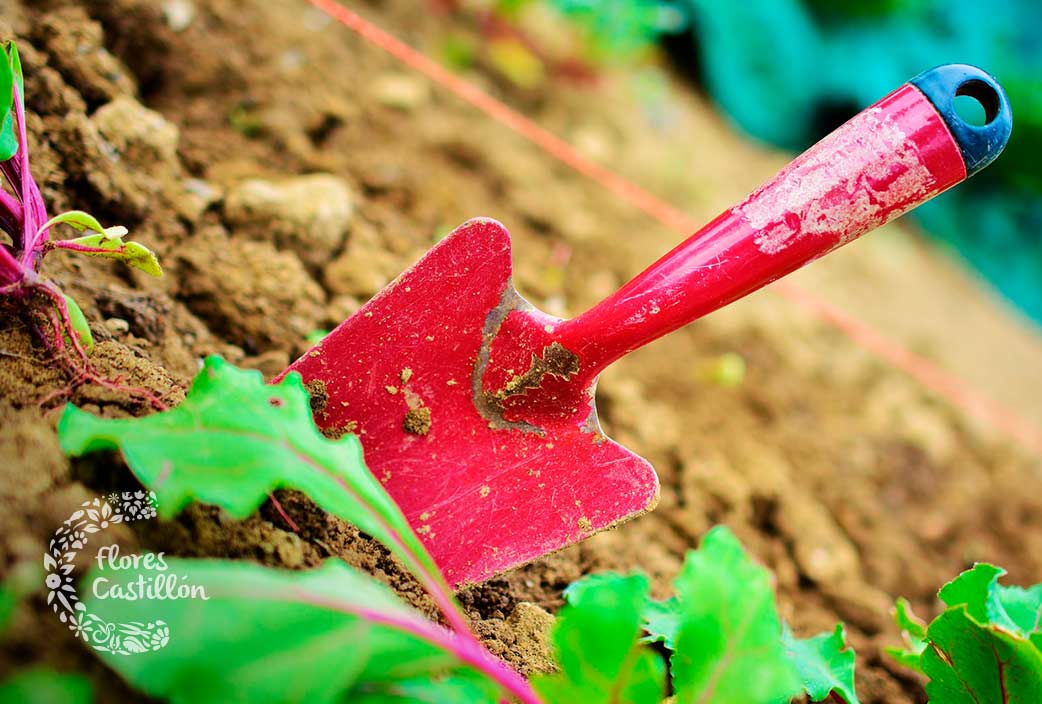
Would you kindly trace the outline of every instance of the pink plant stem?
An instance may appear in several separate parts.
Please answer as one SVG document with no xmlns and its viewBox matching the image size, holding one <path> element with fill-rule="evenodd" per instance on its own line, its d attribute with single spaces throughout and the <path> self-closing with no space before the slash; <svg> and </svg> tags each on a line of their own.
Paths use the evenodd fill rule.
<svg viewBox="0 0 1042 704">
<path fill-rule="evenodd" d="M 0 190 L 0 208 L 7 210 L 11 218 L 21 224 L 23 217 L 23 209 L 19 200 L 13 195 L 4 190 Z"/>
<path fill-rule="evenodd" d="M 23 279 L 25 272 L 22 266 L 14 256 L 8 251 L 7 247 L 0 245 L 0 285 L 6 285 L 15 284 Z"/>
<path fill-rule="evenodd" d="M 126 248 L 121 246 L 113 249 L 109 249 L 101 247 L 93 247 L 80 244 L 65 240 L 53 240 L 45 243 L 45 248 L 50 249 L 64 249 L 84 254 L 119 254 Z"/>
<path fill-rule="evenodd" d="M 318 597 L 298 590 L 293 590 L 296 597 L 303 602 L 357 616 L 369 622 L 382 624 L 411 634 L 420 639 L 454 654 L 463 662 L 485 674 L 524 704 L 541 704 L 541 701 L 525 678 L 490 653 L 478 642 L 463 637 L 460 633 L 454 632 L 422 619 L 360 608 L 352 604 Z"/>
<path fill-rule="evenodd" d="M 268 492 L 269 499 L 275 509 L 292 530 L 295 534 L 300 532 L 299 526 L 295 523 L 275 496 L 273 492 Z"/>
<path fill-rule="evenodd" d="M 475 647 L 485 653 L 484 647 L 470 629 L 467 619 L 461 608 L 452 595 L 451 589 L 431 557 L 424 549 L 418 537 L 406 523 L 406 531 L 413 540 L 409 541 L 382 516 L 376 511 L 372 511 L 370 516 L 390 538 L 393 544 L 388 546 L 405 562 L 407 567 L 428 593 L 452 629 L 460 639 L 470 641 Z M 366 501 L 342 478 L 331 473 L 305 453 L 297 453 L 300 459 L 338 484 L 344 492 L 361 505 L 367 505 Z"/>
<path fill-rule="evenodd" d="M 32 268 L 39 254 L 40 244 L 48 238 L 49 232 L 47 228 L 38 229 L 47 220 L 40 192 L 30 173 L 25 112 L 16 81 L 13 90 L 13 101 L 18 132 L 19 150 L 14 158 L 18 160 L 21 191 L 21 201 L 23 210 L 22 225 L 23 239 L 21 257 L 22 267 L 28 269 Z"/>
</svg>

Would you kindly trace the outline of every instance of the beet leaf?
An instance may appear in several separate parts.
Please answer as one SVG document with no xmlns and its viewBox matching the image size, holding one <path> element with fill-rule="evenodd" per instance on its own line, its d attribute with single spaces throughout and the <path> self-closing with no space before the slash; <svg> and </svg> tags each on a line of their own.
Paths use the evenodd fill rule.
<svg viewBox="0 0 1042 704">
<path fill-rule="evenodd" d="M 689 552 L 681 572 L 674 582 L 678 597 L 678 619 L 671 666 L 676 704 L 761 704 L 765 702 L 788 701 L 800 691 L 800 684 L 795 668 L 787 656 L 781 640 L 781 623 L 777 614 L 769 571 L 750 560 L 735 536 L 727 528 L 717 527 L 705 534 L 698 550 Z"/>
<path fill-rule="evenodd" d="M 642 616 L 648 603 L 648 578 L 642 575 L 597 574 L 572 584 L 565 593 L 567 601 L 558 616 L 552 635 L 558 669 L 555 674 L 534 676 L 531 683 L 546 704 L 612 704 L 616 702 L 629 702 L 633 704 L 657 704 L 662 700 L 665 686 L 665 665 L 658 653 L 640 643 Z"/>
<path fill-rule="evenodd" d="M 1026 589 L 998 584 L 998 579 L 1007 573 L 1004 569 L 985 563 L 977 563 L 974 567 L 966 571 L 940 589 L 938 595 L 947 606 L 952 607 L 964 604 L 969 615 L 979 623 L 995 625 L 1022 638 L 1028 638 L 1042 629 L 1042 584 Z"/>
<path fill-rule="evenodd" d="M 128 656 L 103 651 L 98 655 L 140 692 L 178 704 L 224 704 L 268 701 L 289 702 L 395 701 L 396 693 L 412 691 L 440 696 L 452 691 L 447 685 L 466 693 L 468 703 L 489 704 L 500 700 L 502 690 L 473 670 L 465 658 L 486 658 L 487 653 L 475 651 L 457 635 L 433 623 L 400 601 L 390 589 L 334 558 L 319 569 L 301 572 L 273 569 L 245 562 L 165 558 L 164 574 L 176 578 L 178 584 L 203 588 L 206 598 L 124 600 L 103 598 L 117 584 L 135 584 L 139 578 L 154 579 L 158 572 L 142 569 L 93 569 L 82 583 L 87 613 L 111 625 L 163 621 L 169 627 L 169 638 L 161 648 Z M 452 697 L 435 701 L 453 702 Z"/>
<path fill-rule="evenodd" d="M 894 610 L 894 616 L 895 622 L 900 629 L 902 637 L 905 642 L 905 647 L 886 647 L 883 651 L 897 662 L 905 667 L 921 672 L 921 656 L 927 645 L 926 639 L 927 623 L 914 614 L 910 602 L 902 597 L 897 600 Z"/>
<path fill-rule="evenodd" d="M 964 604 L 947 609 L 930 624 L 927 634 L 929 644 L 921 659 L 922 669 L 930 679 L 925 688 L 930 701 L 945 704 L 1036 704 L 1042 701 L 1042 652 L 1028 640 L 1015 636 L 994 625 L 978 623 L 971 615 L 968 606 Z"/>
<path fill-rule="evenodd" d="M 823 633 L 808 639 L 796 639 L 788 627 L 783 628 L 783 642 L 790 659 L 795 665 L 805 692 L 813 702 L 822 701 L 834 694 L 848 704 L 859 704 L 854 685 L 855 651 L 846 644 L 843 625 L 839 623 L 833 633 Z"/>
<path fill-rule="evenodd" d="M 911 646 L 910 650 L 891 648 L 886 651 L 900 662 L 926 675 L 930 680 L 926 687 L 930 701 L 948 704 L 978 704 L 984 702 L 1000 704 L 1024 704 L 1042 702 L 1042 585 L 1024 588 L 999 584 L 999 578 L 1005 574 L 1004 569 L 985 563 L 978 563 L 941 588 L 938 595 L 947 608 L 926 627 L 911 614 L 906 601 L 898 600 L 897 620 Z"/>
<path fill-rule="evenodd" d="M 5 161 L 12 158 L 18 151 L 19 142 L 15 122 L 13 87 L 17 84 L 19 100 L 24 96 L 24 89 L 21 65 L 16 46 L 13 42 L 6 42 L 3 46 L 4 57 L 0 64 L 0 161 Z"/>
<path fill-rule="evenodd" d="M 677 595 L 663 602 L 650 601 L 644 612 L 644 642 L 659 642 L 673 653 L 671 663 L 676 702 L 755 704 L 786 701 L 805 692 L 814 702 L 833 697 L 848 704 L 859 704 L 854 689 L 854 651 L 845 644 L 842 623 L 831 633 L 824 633 L 805 640 L 795 638 L 777 615 L 769 571 L 751 561 L 734 535 L 724 527 L 717 527 L 706 534 L 699 549 L 689 553 L 675 584 Z"/>
</svg>

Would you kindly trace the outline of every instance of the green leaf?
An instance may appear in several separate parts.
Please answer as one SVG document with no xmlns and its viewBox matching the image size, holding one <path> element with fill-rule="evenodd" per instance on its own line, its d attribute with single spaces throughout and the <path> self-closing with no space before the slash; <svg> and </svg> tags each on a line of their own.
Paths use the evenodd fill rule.
<svg viewBox="0 0 1042 704">
<path fill-rule="evenodd" d="M 195 379 L 185 400 L 174 409 L 138 419 L 102 419 L 68 405 L 57 427 L 62 450 L 76 456 L 103 449 L 121 449 L 131 469 L 142 483 L 157 493 L 160 516 L 170 517 L 178 513 L 192 500 L 218 505 L 236 518 L 245 518 L 254 512 L 274 489 L 291 488 L 303 491 L 324 510 L 351 523 L 388 546 L 414 572 L 439 573 L 395 503 L 364 465 L 361 444 L 356 436 L 348 434 L 336 441 L 325 438 L 313 423 L 307 392 L 298 373 L 289 374 L 277 385 L 265 384 L 260 372 L 239 370 L 216 356 L 210 356 Z"/>
<path fill-rule="evenodd" d="M 109 258 L 122 260 L 131 266 L 143 271 L 148 274 L 157 277 L 162 276 L 162 270 L 155 254 L 145 246 L 133 241 L 129 241 L 124 244 L 121 254 L 112 256 L 100 255 Z"/>
<path fill-rule="evenodd" d="M 671 661 L 676 704 L 760 704 L 792 698 L 801 690 L 800 681 L 781 641 L 781 624 L 776 610 L 770 575 L 767 570 L 751 561 L 734 535 L 724 527 L 716 527 L 705 535 L 698 550 L 689 552 L 675 584 L 679 600 L 679 625 L 675 640 L 675 651 Z"/>
<path fill-rule="evenodd" d="M 855 691 L 854 681 L 855 651 L 846 645 L 843 624 L 837 624 L 834 633 L 823 633 L 808 639 L 796 639 L 787 626 L 783 630 L 783 643 L 802 681 L 803 688 L 812 701 L 823 701 L 834 692 L 848 704 L 859 704 Z"/>
<path fill-rule="evenodd" d="M 999 576 L 1006 574 L 1004 569 L 986 563 L 977 563 L 969 570 L 965 571 L 941 588 L 938 593 L 939 598 L 949 607 L 965 605 L 968 614 L 978 622 L 984 624 L 992 620 L 989 611 L 994 611 L 993 592 Z"/>
<path fill-rule="evenodd" d="M 1007 572 L 1003 569 L 986 563 L 976 563 L 973 568 L 964 572 L 940 589 L 939 596 L 949 607 L 965 605 L 969 615 L 981 625 L 991 624 L 1024 638 L 1040 630 L 1042 618 L 1042 585 L 1037 585 L 1029 589 L 999 585 L 997 580 Z"/>
<path fill-rule="evenodd" d="M 56 244 L 58 248 L 67 249 L 89 256 L 120 260 L 153 276 L 162 276 L 162 270 L 154 253 L 142 245 L 134 241 L 124 242 L 120 239 L 104 234 L 95 234 L 72 239 Z M 89 248 L 96 251 L 87 251 L 83 248 Z"/>
<path fill-rule="evenodd" d="M 323 329 L 315 329 L 308 333 L 305 339 L 308 344 L 312 346 L 316 345 L 328 335 L 330 331 Z"/>
<path fill-rule="evenodd" d="M 13 41 L 3 43 L 5 58 L 0 69 L 0 126 L 0 161 L 5 161 L 13 157 L 19 149 L 19 137 L 15 122 L 13 85 L 18 85 L 19 103 L 24 106 L 24 85 L 20 60 L 16 45 Z"/>
<path fill-rule="evenodd" d="M 1042 633 L 1042 584 L 1038 584 L 1026 589 L 1016 586 L 1008 586 L 998 585 L 997 592 L 999 603 L 1019 634 L 1023 636 L 1029 636 Z"/>
<path fill-rule="evenodd" d="M 72 332 L 75 333 L 84 349 L 88 354 L 93 352 L 95 344 L 92 333 L 84 314 L 74 299 L 67 295 L 63 294 L 67 309 Z"/>
<path fill-rule="evenodd" d="M 90 704 L 93 699 L 93 692 L 89 681 L 84 677 L 79 675 L 58 673 L 48 669 L 39 667 L 17 673 L 0 684 L 0 704 Z"/>
<path fill-rule="evenodd" d="M 901 596 L 896 602 L 894 610 L 894 618 L 895 622 L 902 632 L 902 637 L 906 644 L 905 648 L 891 646 L 884 648 L 884 652 L 892 658 L 899 664 L 915 671 L 922 672 L 922 668 L 920 663 L 921 655 L 927 646 L 926 639 L 927 625 L 924 621 L 914 614 L 910 602 Z"/>
<path fill-rule="evenodd" d="M 81 232 L 90 231 L 97 233 L 73 239 L 53 242 L 53 246 L 91 256 L 120 260 L 153 276 L 162 276 L 162 270 L 154 253 L 146 247 L 136 242 L 124 242 L 123 238 L 129 231 L 123 226 L 104 228 L 95 217 L 83 211 L 72 210 L 59 214 L 40 227 L 41 231 L 63 223 Z"/>
<path fill-rule="evenodd" d="M 382 687 L 373 687 L 371 691 L 363 691 L 352 695 L 351 704 L 471 704 L 485 702 L 500 702 L 499 697 L 491 699 L 487 683 L 473 677 L 466 677 L 464 672 L 445 677 L 425 678 L 388 684 Z"/>
<path fill-rule="evenodd" d="M 4 44 L 5 59 L 0 62 L 0 125 L 0 161 L 7 161 L 16 154 L 18 149 L 18 138 L 14 125 L 13 94 L 13 88 L 15 81 L 15 77 L 7 50 L 8 44 Z"/>
<path fill-rule="evenodd" d="M 930 701 L 940 704 L 1036 704 L 1042 700 L 1042 652 L 1028 641 L 992 625 L 978 623 L 971 615 L 967 604 L 961 604 L 947 610 L 931 623 L 927 634 L 929 645 L 922 657 L 923 670 L 930 679 L 926 689 Z"/>
<path fill-rule="evenodd" d="M 467 677 L 469 700 L 478 704 L 498 702 L 498 689 L 465 666 L 442 646 L 453 639 L 447 632 L 401 602 L 389 588 L 333 558 L 316 570 L 300 572 L 273 569 L 245 562 L 165 558 L 165 571 L 94 569 L 79 586 L 88 613 L 110 624 L 165 622 L 170 634 L 164 646 L 128 656 L 99 651 L 99 656 L 134 687 L 151 696 L 180 704 L 231 704 L 269 701 L 318 703 L 366 700 L 353 695 L 385 691 L 400 682 L 403 688 L 423 691 L 421 682 L 434 680 L 441 688 L 440 676 Z M 182 586 L 201 587 L 207 598 L 153 599 L 126 600 L 110 598 L 114 584 L 152 583 L 160 574 Z M 448 639 L 442 643 L 430 634 Z"/>
<path fill-rule="evenodd" d="M 647 643 L 662 642 L 667 649 L 675 651 L 675 639 L 680 624 L 679 601 L 675 596 L 663 602 L 650 601 L 644 612 L 644 629 L 647 634 L 642 640 Z"/>
<path fill-rule="evenodd" d="M 20 58 L 16 43 L 12 39 L 3 44 L 3 48 L 6 55 L 9 68 L 13 76 L 18 88 L 22 103 L 24 104 L 24 83 L 22 67 L 20 62 Z"/>
<path fill-rule="evenodd" d="M 99 222 L 99 221 L 87 212 L 76 210 L 67 211 L 55 216 L 42 225 L 40 229 L 47 229 L 55 226 L 59 224 L 66 224 L 81 232 L 89 230 L 101 234 L 105 234 L 106 230 Z M 117 238 L 127 233 L 126 228 L 120 228 L 123 232 L 116 235 Z"/>
<path fill-rule="evenodd" d="M 12 110 L 8 109 L 0 122 L 0 161 L 7 161 L 14 157 L 17 153 L 19 145 L 17 132 L 15 128 L 14 113 Z"/>
<path fill-rule="evenodd" d="M 0 584 L 0 634 L 6 631 L 12 617 L 17 606 L 19 599 L 15 589 L 5 581 L 4 583 Z"/>
<path fill-rule="evenodd" d="M 532 686 L 547 704 L 606 704 L 618 702 L 658 704 L 664 695 L 665 666 L 658 654 L 640 643 L 642 613 L 648 601 L 648 581 L 645 575 L 600 574 L 589 577 L 571 585 L 566 593 L 567 602 L 560 612 L 551 636 L 560 670 L 552 675 L 536 675 L 531 680 Z"/>
</svg>

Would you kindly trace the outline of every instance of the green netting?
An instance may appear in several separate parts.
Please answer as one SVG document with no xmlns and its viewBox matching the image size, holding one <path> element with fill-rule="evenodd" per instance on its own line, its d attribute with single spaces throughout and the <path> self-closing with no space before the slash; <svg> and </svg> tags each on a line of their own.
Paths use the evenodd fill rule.
<svg viewBox="0 0 1042 704">
<path fill-rule="evenodd" d="M 927 232 L 948 244 L 1030 317 L 1042 323 L 1042 4 L 1034 0 L 1007 0 L 996 4 L 964 0 L 862 0 L 855 2 L 780 0 L 683 0 L 699 51 L 707 90 L 738 126 L 758 139 L 796 150 L 806 147 L 846 117 L 926 68 L 952 62 L 976 64 L 994 74 L 1007 90 L 1014 114 L 1014 130 L 1005 154 L 980 175 L 915 212 Z"/>
</svg>

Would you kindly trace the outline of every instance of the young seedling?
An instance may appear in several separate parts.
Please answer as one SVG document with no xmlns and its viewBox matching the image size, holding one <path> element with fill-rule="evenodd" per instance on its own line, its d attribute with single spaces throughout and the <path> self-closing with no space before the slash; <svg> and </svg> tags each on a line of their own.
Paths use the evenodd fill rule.
<svg viewBox="0 0 1042 704">
<path fill-rule="evenodd" d="M 44 255 L 57 248 L 92 256 L 121 260 L 154 276 L 162 273 L 155 255 L 141 244 L 123 239 L 127 232 L 125 227 L 103 227 L 93 216 L 81 211 L 69 211 L 48 219 L 43 197 L 30 171 L 24 100 L 24 82 L 18 51 L 13 41 L 2 45 L 3 55 L 0 61 L 0 173 L 12 192 L 0 189 L 0 229 L 8 236 L 0 244 L 0 306 L 13 308 L 28 318 L 49 351 L 72 368 L 73 380 L 70 389 L 87 382 L 145 397 L 152 405 L 162 408 L 162 402 L 147 390 L 129 388 L 102 377 L 87 359 L 93 348 L 93 338 L 80 307 L 53 283 L 40 277 L 39 268 Z M 63 224 L 88 234 L 71 240 L 52 240 L 51 229 Z"/>
<path fill-rule="evenodd" d="M 886 652 L 900 664 L 930 678 L 925 689 L 930 702 L 949 704 L 1032 704 L 1042 701 L 1042 584 L 1024 588 L 999 584 L 1005 569 L 986 563 L 978 563 L 940 589 L 938 596 L 947 608 L 929 624 L 916 617 L 906 599 L 897 600 L 894 616 L 906 646 L 886 648 Z"/>
</svg>

